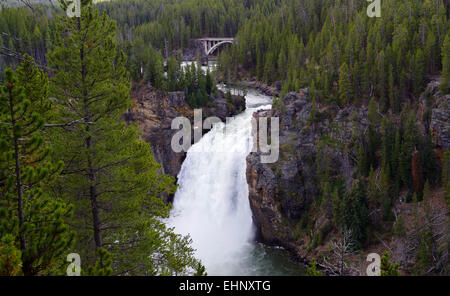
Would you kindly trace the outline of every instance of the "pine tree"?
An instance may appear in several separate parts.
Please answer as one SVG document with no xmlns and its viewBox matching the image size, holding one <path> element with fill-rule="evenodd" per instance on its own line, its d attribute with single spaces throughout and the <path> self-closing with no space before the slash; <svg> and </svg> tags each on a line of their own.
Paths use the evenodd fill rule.
<svg viewBox="0 0 450 296">
<path fill-rule="evenodd" d="M 373 167 L 371 167 L 369 174 L 368 194 L 368 197 L 369 203 L 373 209 L 374 208 L 375 208 L 379 200 L 379 191 L 377 185 L 376 179 L 376 175 L 373 169 Z"/>
<path fill-rule="evenodd" d="M 74 236 L 65 223 L 71 215 L 72 207 L 57 199 L 53 199 L 48 196 L 47 187 L 62 170 L 63 162 L 51 163 L 48 158 L 50 150 L 44 140 L 41 131 L 45 121 L 39 112 L 43 106 L 31 103 L 37 98 L 33 96 L 34 91 L 29 89 L 30 100 L 25 95 L 26 89 L 23 85 L 29 86 L 29 81 L 24 83 L 19 80 L 10 68 L 5 74 L 6 81 L 0 90 L 0 119 L 2 123 L 0 133 L 0 184 L 1 188 L 0 203 L 0 239 L 5 243 L 5 247 L 0 251 L 0 257 L 6 256 L 6 266 L 0 266 L 0 273 L 12 273 L 8 263 L 12 260 L 18 262 L 20 253 L 21 269 L 20 274 L 31 275 L 57 274 L 62 264 L 68 248 L 71 246 Z M 22 64 L 21 69 L 27 68 L 41 76 L 41 72 L 33 68 L 31 59 Z M 48 84 L 43 84 L 40 88 L 45 89 Z"/>
<path fill-rule="evenodd" d="M 446 151 L 443 156 L 442 159 L 442 176 L 441 178 L 442 184 L 445 189 L 446 194 L 445 195 L 447 206 L 450 206 L 450 151 Z"/>
<path fill-rule="evenodd" d="M 392 65 L 390 65 L 389 68 L 389 77 L 388 81 L 389 85 L 389 100 L 391 109 L 394 114 L 398 113 L 400 108 L 400 104 L 399 100 L 398 91 L 395 85 L 394 74 Z"/>
<path fill-rule="evenodd" d="M 16 247 L 14 235 L 10 234 L 5 234 L 0 239 L 0 276 L 13 276 L 22 275 L 22 265 L 21 254 L 20 250 Z M 3 217 L 0 211 L 0 222 Z"/>
<path fill-rule="evenodd" d="M 206 268 L 199 262 L 197 265 L 194 276 L 206 276 L 208 275 L 206 271 Z"/>
<path fill-rule="evenodd" d="M 402 180 L 401 177 L 402 168 L 400 164 L 401 158 L 400 160 L 401 154 L 400 150 L 401 148 L 401 139 L 400 132 L 398 129 L 396 130 L 395 139 L 392 156 L 390 162 L 391 160 L 392 172 L 392 176 L 394 176 L 394 191 L 396 195 L 400 190 Z"/>
<path fill-rule="evenodd" d="M 393 219 L 394 217 L 392 210 L 393 203 L 392 200 L 393 196 L 393 192 L 390 190 L 391 186 L 390 185 L 390 181 L 388 172 L 389 171 L 384 168 L 383 167 L 380 174 L 381 176 L 381 183 L 380 187 L 382 188 L 381 191 L 381 209 L 382 217 L 384 221 L 389 221 Z"/>
<path fill-rule="evenodd" d="M 353 239 L 354 239 L 356 248 L 361 248 L 364 243 L 366 239 L 366 233 L 369 220 L 368 217 L 368 209 L 366 195 L 367 197 L 366 191 L 363 182 L 359 180 L 353 183 L 351 191 L 346 193 L 343 200 L 341 214 L 343 218 L 343 222 L 347 229 L 351 230 Z"/>
<path fill-rule="evenodd" d="M 379 127 L 379 117 L 376 103 L 374 98 L 372 97 L 369 104 L 368 113 L 369 126 L 368 131 L 368 149 L 367 153 L 368 157 L 368 163 L 369 167 L 372 166 L 376 168 L 377 166 L 377 162 L 376 153 L 379 147 L 380 142 L 379 137 L 377 130 L 378 125 Z"/>
<path fill-rule="evenodd" d="M 416 121 L 415 113 L 411 111 L 408 115 L 405 125 L 405 129 L 403 137 L 403 141 L 401 145 L 399 167 L 400 165 L 400 175 L 403 185 L 408 187 L 412 185 L 412 156 L 415 149 L 418 143 L 419 138 L 419 133 Z"/>
<path fill-rule="evenodd" d="M 107 276 L 111 275 L 113 271 L 111 267 L 112 263 L 111 255 L 107 250 L 103 248 L 99 248 L 96 253 L 97 253 L 96 256 L 97 260 L 94 266 L 89 266 L 87 270 L 86 275 L 91 276 Z"/>
<path fill-rule="evenodd" d="M 443 44 L 442 51 L 442 75 L 441 82 L 440 86 L 441 90 L 444 94 L 448 94 L 450 91 L 450 34 L 447 34 L 447 35 Z"/>
<path fill-rule="evenodd" d="M 381 276 L 400 276 L 399 267 L 400 265 L 397 263 L 391 263 L 390 260 L 390 256 L 388 252 L 386 251 L 385 251 L 382 256 L 381 259 Z"/>
<path fill-rule="evenodd" d="M 423 90 L 425 82 L 425 77 L 426 69 L 425 58 L 422 49 L 419 48 L 416 53 L 414 60 L 413 81 L 413 91 L 416 97 L 420 96 L 420 94 Z"/>
<path fill-rule="evenodd" d="M 17 77 L 24 89 L 24 94 L 26 98 L 30 101 L 33 106 L 34 111 L 39 114 L 44 118 L 46 122 L 50 121 L 52 116 L 53 110 L 53 106 L 51 102 L 48 98 L 49 94 L 48 79 L 47 75 L 41 70 L 35 66 L 34 61 L 29 55 L 25 54 L 24 56 L 24 60 L 18 68 L 17 67 L 16 73 Z"/>
<path fill-rule="evenodd" d="M 173 56 L 171 56 L 167 61 L 167 86 L 169 91 L 175 91 L 180 89 L 180 85 L 179 83 L 181 71 L 179 61 Z"/>
<path fill-rule="evenodd" d="M 149 145 L 140 139 L 137 124 L 127 125 L 121 118 L 130 105 L 130 80 L 125 68 L 125 57 L 115 44 L 116 25 L 104 14 L 100 14 L 89 1 L 82 3 L 81 18 L 61 18 L 57 24 L 57 36 L 52 50 L 49 54 L 49 63 L 56 73 L 51 80 L 52 94 L 56 96 L 60 119 L 66 121 L 70 128 L 57 130 L 53 133 L 55 152 L 52 157 L 64 159 L 67 163 L 54 194 L 74 203 L 76 211 L 71 223 L 79 238 L 76 249 L 85 264 L 91 265 L 100 259 L 99 249 L 104 248 L 111 254 L 113 274 L 144 275 L 159 274 L 162 269 L 169 274 L 187 272 L 189 265 L 193 267 L 198 263 L 193 257 L 193 250 L 189 247 L 190 241 L 173 234 L 159 218 L 168 216 L 169 206 L 164 205 L 161 194 L 174 192 L 173 178 L 163 174 L 160 165 L 155 161 Z M 169 88 L 175 87 L 179 64 L 173 57 L 169 64 Z M 187 259 L 175 266 L 166 258 L 184 255 Z"/>
<path fill-rule="evenodd" d="M 364 151 L 363 143 L 360 143 L 358 149 L 358 171 L 361 176 L 366 176 L 367 174 L 368 163 L 367 154 L 365 150 Z"/>
<path fill-rule="evenodd" d="M 381 129 L 382 131 L 382 149 L 381 154 L 382 158 L 381 160 L 381 164 L 384 168 L 389 170 L 389 174 L 392 172 L 390 159 L 392 152 L 393 148 L 392 133 L 391 127 L 386 116 L 382 119 Z"/>
<path fill-rule="evenodd" d="M 317 120 L 317 118 L 316 101 L 315 96 L 312 101 L 312 105 L 309 117 L 308 118 L 308 123 L 310 124 L 314 124 Z"/>
<path fill-rule="evenodd" d="M 339 100 L 342 106 L 352 101 L 353 97 L 352 91 L 353 87 L 352 86 L 352 82 L 350 72 L 347 64 L 344 62 L 341 66 L 339 70 L 339 83 L 338 81 L 339 89 Z"/>
<path fill-rule="evenodd" d="M 379 54 L 378 65 L 377 69 L 378 75 L 378 79 L 377 77 L 378 83 L 378 92 L 382 111 L 385 112 L 387 109 L 388 104 L 387 95 L 388 83 L 387 81 L 389 77 L 386 74 L 387 70 L 386 65 L 384 50 L 382 50 Z"/>
<path fill-rule="evenodd" d="M 155 50 L 151 47 L 150 46 L 149 53 L 149 57 L 147 65 L 147 69 L 146 78 L 152 85 L 153 86 L 158 89 L 164 90 L 165 86 L 164 67 L 164 65 L 163 58 L 160 52 Z"/>
<path fill-rule="evenodd" d="M 399 237 L 404 237 L 406 233 L 406 229 L 405 222 L 403 216 L 399 216 L 396 221 L 394 225 L 393 226 L 393 231 L 394 235 L 398 236 Z"/>
<path fill-rule="evenodd" d="M 333 219 L 336 226 L 342 224 L 342 202 L 339 193 L 338 187 L 336 186 L 335 185 L 331 198 L 332 203 Z"/>
<path fill-rule="evenodd" d="M 420 166 L 423 174 L 422 179 L 431 181 L 432 184 L 436 183 L 438 179 L 439 172 L 434 145 L 432 140 L 431 133 L 426 133 L 426 135 L 422 137 L 421 141 L 420 150 Z"/>
<path fill-rule="evenodd" d="M 427 229 L 421 231 L 419 239 L 419 243 L 417 247 L 416 261 L 415 272 L 418 275 L 427 275 L 430 270 L 430 268 L 433 264 L 434 260 L 433 255 L 436 244 L 436 240 L 433 236 L 433 233 Z"/>
<path fill-rule="evenodd" d="M 307 268 L 306 273 L 307 276 L 321 276 L 324 274 L 319 270 L 317 270 L 317 262 L 313 259 L 311 262 L 311 266 Z"/>
</svg>

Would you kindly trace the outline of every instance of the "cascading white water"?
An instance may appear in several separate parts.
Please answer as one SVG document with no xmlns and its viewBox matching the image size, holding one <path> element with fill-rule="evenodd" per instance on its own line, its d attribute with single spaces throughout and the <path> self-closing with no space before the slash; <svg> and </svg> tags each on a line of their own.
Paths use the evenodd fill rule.
<svg viewBox="0 0 450 296">
<path fill-rule="evenodd" d="M 251 119 L 254 112 L 259 109 L 270 109 L 271 98 L 258 94 L 254 91 L 250 91 L 246 96 L 246 110 L 228 123 L 219 123 L 198 142 L 190 148 L 178 176 L 179 188 L 174 198 L 174 206 L 167 225 L 175 228 L 175 232 L 191 236 L 197 256 L 205 266 L 209 275 L 239 275 L 248 273 L 248 260 L 254 249 L 254 230 L 248 196 L 248 187 L 246 179 L 246 157 L 251 151 L 253 143 L 251 131 Z"/>
</svg>

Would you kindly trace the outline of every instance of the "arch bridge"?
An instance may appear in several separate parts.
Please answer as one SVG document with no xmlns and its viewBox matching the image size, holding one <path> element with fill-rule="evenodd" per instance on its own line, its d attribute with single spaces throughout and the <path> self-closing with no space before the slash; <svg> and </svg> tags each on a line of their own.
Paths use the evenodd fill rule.
<svg viewBox="0 0 450 296">
<path fill-rule="evenodd" d="M 226 44 L 232 44 L 234 40 L 234 38 L 202 38 L 200 39 L 196 39 L 201 42 L 202 42 L 204 48 L 204 52 L 206 56 L 208 56 L 212 54 L 220 47 Z"/>
</svg>

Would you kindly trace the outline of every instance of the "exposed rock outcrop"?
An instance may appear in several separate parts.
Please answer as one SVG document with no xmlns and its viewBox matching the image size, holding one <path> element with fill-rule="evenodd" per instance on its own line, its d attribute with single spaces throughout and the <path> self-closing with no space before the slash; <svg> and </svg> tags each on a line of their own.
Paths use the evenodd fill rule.
<svg viewBox="0 0 450 296">
<path fill-rule="evenodd" d="M 431 118 L 430 123 L 430 128 L 433 136 L 433 140 L 440 149 L 446 150 L 450 149 L 450 94 L 443 95 L 439 89 L 439 82 L 433 80 L 428 86 L 421 99 L 426 104 L 427 100 L 426 97 L 434 98 L 433 106 L 429 106 L 432 110 Z"/>
<path fill-rule="evenodd" d="M 184 153 L 175 153 L 171 148 L 171 140 L 176 131 L 171 129 L 171 123 L 174 118 L 181 116 L 191 118 L 193 115 L 192 109 L 186 104 L 184 92 L 177 92 L 169 93 L 165 95 L 148 86 L 141 86 L 132 91 L 131 96 L 133 104 L 127 115 L 128 120 L 138 123 L 143 133 L 143 140 L 151 143 L 151 147 L 156 160 L 161 164 L 164 172 L 176 177 L 181 167 L 181 165 L 185 157 Z"/>
<path fill-rule="evenodd" d="M 319 139 L 325 135 L 329 135 L 335 141 L 335 145 L 323 152 L 330 162 L 330 167 L 334 168 L 333 175 L 342 174 L 350 179 L 355 170 L 353 147 L 347 145 L 355 131 L 363 130 L 367 124 L 367 110 L 364 108 L 356 113 L 353 108 L 344 109 L 330 108 L 318 111 L 318 120 L 313 123 L 309 123 L 312 106 L 308 99 L 308 90 L 304 89 L 297 93 L 288 93 L 279 103 L 275 104 L 269 116 L 279 117 L 280 123 L 280 159 L 275 164 L 261 164 L 259 152 L 250 154 L 247 159 L 247 178 L 249 186 L 249 197 L 254 217 L 254 221 L 258 228 L 261 238 L 265 243 L 279 245 L 295 251 L 297 256 L 302 257 L 306 256 L 306 248 L 301 240 L 296 239 L 292 226 L 299 222 L 308 206 L 318 195 L 317 184 L 317 169 L 315 161 L 317 157 Z M 353 120 L 347 120 L 353 115 Z"/>
<path fill-rule="evenodd" d="M 149 85 L 135 85 L 131 93 L 131 98 L 133 103 L 132 107 L 126 115 L 126 120 L 138 123 L 143 133 L 143 137 L 145 141 L 150 142 L 152 150 L 156 159 L 162 166 L 164 173 L 177 177 L 185 157 L 185 152 L 175 153 L 171 148 L 171 140 L 173 136 L 177 131 L 171 129 L 172 120 L 177 117 L 183 116 L 193 121 L 194 111 L 186 102 L 184 92 L 172 92 L 164 93 L 155 89 Z M 203 108 L 203 117 L 216 116 L 225 121 L 226 117 L 232 116 L 241 112 L 245 109 L 245 101 L 242 97 L 233 96 L 232 100 L 227 100 L 222 92 L 218 91 L 215 95 L 211 95 L 208 107 Z"/>
<path fill-rule="evenodd" d="M 247 179 L 249 187 L 249 196 L 254 222 L 258 229 L 260 240 L 267 244 L 280 245 L 290 250 L 299 258 L 312 258 L 317 250 L 311 247 L 312 237 L 300 236 L 297 230 L 303 222 L 310 223 L 312 232 L 317 233 L 326 226 L 330 218 L 324 210 L 304 219 L 308 215 L 307 208 L 315 199 L 319 198 L 319 179 L 321 175 L 320 164 L 327 161 L 330 169 L 328 178 L 332 179 L 341 176 L 347 189 L 351 188 L 357 168 L 358 147 L 355 140 L 368 131 L 368 108 L 364 106 L 358 107 L 350 106 L 343 108 L 331 105 L 315 105 L 315 117 L 310 117 L 313 108 L 307 88 L 296 93 L 289 93 L 275 104 L 269 114 L 265 111 L 257 112 L 254 116 L 280 117 L 280 157 L 277 163 L 271 164 L 260 163 L 260 153 L 252 153 L 247 158 Z M 450 110 L 449 97 L 440 95 L 437 90 L 436 83 L 430 83 L 427 90 L 434 99 L 429 127 L 435 138 L 436 149 L 449 149 Z M 422 119 L 418 114 L 418 122 Z"/>
<path fill-rule="evenodd" d="M 257 89 L 263 93 L 269 96 L 272 96 L 277 97 L 280 95 L 282 83 L 278 82 L 274 83 L 274 86 L 269 85 L 261 82 L 254 79 L 248 79 L 246 80 L 241 82 L 242 85 L 246 87 Z"/>
</svg>

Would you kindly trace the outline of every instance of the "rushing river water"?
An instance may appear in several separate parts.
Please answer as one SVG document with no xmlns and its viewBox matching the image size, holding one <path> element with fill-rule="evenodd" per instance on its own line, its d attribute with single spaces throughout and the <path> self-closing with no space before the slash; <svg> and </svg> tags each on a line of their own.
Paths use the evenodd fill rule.
<svg viewBox="0 0 450 296">
<path fill-rule="evenodd" d="M 253 113 L 258 110 L 271 108 L 272 99 L 254 90 L 250 89 L 246 91 L 246 111 L 234 117 L 232 122 L 215 124 L 212 130 L 205 134 L 199 142 L 192 146 L 188 152 L 178 177 L 179 188 L 175 194 L 173 208 L 168 223 L 178 233 L 191 236 L 197 256 L 205 266 L 209 275 L 300 275 L 304 273 L 303 267 L 293 263 L 288 258 L 287 252 L 279 248 L 270 248 L 255 242 L 255 231 L 248 196 L 248 187 L 246 179 L 246 158 L 252 149 L 251 120 Z M 231 88 L 232 92 L 240 91 Z"/>
</svg>

